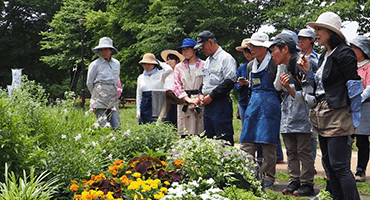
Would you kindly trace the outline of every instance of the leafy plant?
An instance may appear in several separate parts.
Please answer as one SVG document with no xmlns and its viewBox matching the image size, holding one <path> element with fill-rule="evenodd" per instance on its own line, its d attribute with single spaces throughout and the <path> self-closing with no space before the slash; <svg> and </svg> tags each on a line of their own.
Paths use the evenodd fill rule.
<svg viewBox="0 0 370 200">
<path fill-rule="evenodd" d="M 0 184 L 0 200 L 15 200 L 19 199 L 26 200 L 47 200 L 52 198 L 54 194 L 56 194 L 59 184 L 57 184 L 58 180 L 56 177 L 54 177 L 46 181 L 46 177 L 51 173 L 46 171 L 37 176 L 35 176 L 33 167 L 28 177 L 25 171 L 23 171 L 23 178 L 21 178 L 17 181 L 16 175 L 12 172 L 8 174 L 8 167 L 6 163 L 5 168 L 5 182 Z"/>
<path fill-rule="evenodd" d="M 174 160 L 180 158 L 184 161 L 183 166 L 187 174 L 190 181 L 194 180 L 198 180 L 199 177 L 206 179 L 212 178 L 217 186 L 221 188 L 232 185 L 237 185 L 237 187 L 247 189 L 253 192 L 257 196 L 262 197 L 265 195 L 262 189 L 262 187 L 256 176 L 258 174 L 253 163 L 248 161 L 247 154 L 238 148 L 226 145 L 220 140 L 216 140 L 204 138 L 200 138 L 195 136 L 177 141 L 169 152 L 173 154 L 169 158 Z"/>
</svg>

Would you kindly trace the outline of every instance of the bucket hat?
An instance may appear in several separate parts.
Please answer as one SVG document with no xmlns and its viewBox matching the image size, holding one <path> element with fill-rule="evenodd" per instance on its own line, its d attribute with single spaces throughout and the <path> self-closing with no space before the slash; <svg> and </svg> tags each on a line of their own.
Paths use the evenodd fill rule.
<svg viewBox="0 0 370 200">
<path fill-rule="evenodd" d="M 193 48 L 194 50 L 194 48 L 197 43 L 194 39 L 190 38 L 185 38 L 183 41 L 182 45 L 181 46 L 176 48 L 177 51 L 181 53 L 182 52 L 182 48 L 189 47 Z M 200 55 L 201 54 L 198 50 L 196 53 L 196 55 Z"/>
<path fill-rule="evenodd" d="M 161 56 L 164 61 L 166 61 L 169 54 L 172 54 L 178 57 L 181 63 L 182 62 L 183 62 L 185 58 L 184 57 L 184 56 L 177 51 L 175 50 L 165 50 L 161 52 Z"/>
<path fill-rule="evenodd" d="M 154 54 L 150 53 L 146 53 L 143 57 L 141 61 L 139 61 L 139 64 L 144 64 L 144 63 L 148 64 L 152 64 L 156 65 L 159 63 L 156 60 L 156 58 Z"/>
<path fill-rule="evenodd" d="M 210 39 L 215 39 L 215 35 L 211 32 L 206 30 L 202 32 L 197 35 L 197 42 L 196 40 L 197 44 L 194 47 L 194 49 L 198 49 L 205 43 Z"/>
<path fill-rule="evenodd" d="M 350 41 L 350 44 L 355 46 L 361 49 L 363 53 L 367 55 L 368 58 L 370 58 L 370 38 L 362 35 L 356 37 Z"/>
<path fill-rule="evenodd" d="M 345 39 L 345 37 L 341 31 L 341 26 L 342 22 L 340 17 L 336 14 L 332 12 L 326 12 L 322 14 L 321 14 L 316 21 L 317 22 L 308 22 L 307 25 L 315 29 L 315 27 L 323 27 L 328 29 L 336 33 L 341 37 Z"/>
<path fill-rule="evenodd" d="M 114 55 L 118 53 L 118 50 L 113 46 L 113 42 L 111 38 L 107 37 L 101 37 L 99 41 L 99 45 L 92 49 L 92 52 L 96 54 L 99 54 L 99 49 L 105 48 L 109 48 L 113 50 L 111 55 Z"/>
<path fill-rule="evenodd" d="M 315 34 L 313 30 L 309 28 L 305 28 L 307 29 L 301 29 L 298 34 L 298 37 L 305 37 L 315 39 Z"/>
<path fill-rule="evenodd" d="M 246 38 L 248 39 L 243 39 L 242 43 L 241 41 L 241 46 L 236 47 L 235 49 L 238 51 L 244 51 L 245 48 L 248 48 L 248 43 L 250 40 L 250 38 Z"/>
<path fill-rule="evenodd" d="M 294 39 L 290 34 L 286 33 L 282 33 L 284 32 L 281 33 L 275 37 L 274 41 L 272 42 L 271 47 L 272 47 L 277 44 L 280 43 L 284 44 L 290 48 L 292 49 L 296 49 L 296 51 L 300 51 L 301 50 L 297 45 L 297 44 Z"/>
<path fill-rule="evenodd" d="M 269 36 L 267 34 L 263 33 L 261 33 L 257 32 L 257 33 L 252 34 L 252 36 L 250 40 L 250 41 L 247 42 L 248 46 L 250 45 L 248 44 L 251 44 L 255 46 L 259 46 L 268 48 L 271 44 L 271 42 L 269 40 Z"/>
</svg>

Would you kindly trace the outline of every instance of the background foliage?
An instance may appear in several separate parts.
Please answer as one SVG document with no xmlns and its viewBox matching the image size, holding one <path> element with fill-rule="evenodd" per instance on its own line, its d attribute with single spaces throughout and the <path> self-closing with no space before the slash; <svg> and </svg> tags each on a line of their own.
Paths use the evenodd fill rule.
<svg viewBox="0 0 370 200">
<path fill-rule="evenodd" d="M 1 0 L 0 5 L 3 15 L 0 16 L 0 31 L 1 39 L 0 52 L 2 56 L 0 75 L 0 88 L 11 84 L 11 68 L 22 68 L 31 80 L 35 80 L 43 86 L 52 98 L 63 97 L 64 91 L 69 90 L 75 91 L 77 95 L 81 95 L 81 50 L 80 35 L 81 27 L 75 20 L 86 17 L 87 21 L 83 26 L 84 38 L 84 58 L 85 76 L 90 62 L 98 57 L 89 50 L 98 44 L 99 37 L 108 36 L 113 39 L 115 47 L 119 50 L 119 54 L 115 56 L 121 63 L 121 79 L 125 88 L 124 97 L 135 97 L 136 79 L 142 70 L 137 63 L 144 53 L 151 52 L 159 57 L 161 51 L 167 49 L 173 49 L 181 45 L 182 40 L 186 37 L 195 38 L 198 33 L 206 29 L 214 32 L 221 46 L 235 57 L 240 64 L 245 61 L 243 55 L 235 51 L 235 47 L 239 45 L 243 38 L 249 37 L 264 24 L 273 25 L 277 30 L 288 29 L 295 31 L 305 27 L 306 22 L 313 21 L 324 11 L 333 11 L 339 14 L 343 20 L 355 21 L 359 22 L 359 35 L 370 31 L 370 0 L 342 1 L 297 0 L 229 0 L 225 1 L 215 0 L 186 0 L 182 1 L 172 0 L 52 0 L 48 1 L 36 0 L 32 1 L 24 0 L 17 0 L 7 1 Z"/>
</svg>

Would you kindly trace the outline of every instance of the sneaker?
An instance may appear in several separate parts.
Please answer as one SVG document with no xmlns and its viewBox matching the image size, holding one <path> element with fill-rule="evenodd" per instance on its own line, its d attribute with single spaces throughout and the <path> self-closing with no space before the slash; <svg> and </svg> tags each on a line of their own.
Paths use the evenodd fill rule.
<svg viewBox="0 0 370 200">
<path fill-rule="evenodd" d="M 365 171 L 357 171 L 355 175 L 356 182 L 365 182 L 366 180 L 366 175 Z"/>
<path fill-rule="evenodd" d="M 288 186 L 284 189 L 283 189 L 282 193 L 286 195 L 289 194 L 291 194 L 300 187 L 300 182 L 298 181 L 294 181 L 290 182 Z"/>
<path fill-rule="evenodd" d="M 314 194 L 314 192 L 313 183 L 312 185 L 310 184 L 311 185 L 307 184 L 303 184 L 305 185 L 301 185 L 298 189 L 293 192 L 293 195 L 296 196 L 309 196 Z"/>
<path fill-rule="evenodd" d="M 263 185 L 263 187 L 268 189 L 273 187 L 274 184 L 270 181 L 266 180 L 262 181 L 264 182 Z"/>
</svg>

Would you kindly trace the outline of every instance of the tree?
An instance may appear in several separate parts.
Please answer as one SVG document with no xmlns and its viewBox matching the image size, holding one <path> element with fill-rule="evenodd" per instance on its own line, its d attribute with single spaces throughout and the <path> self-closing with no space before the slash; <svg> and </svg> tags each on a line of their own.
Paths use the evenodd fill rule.
<svg viewBox="0 0 370 200">
<path fill-rule="evenodd" d="M 39 42 L 41 39 L 39 32 L 48 29 L 47 23 L 59 8 L 60 4 L 60 0 L 52 0 L 48 1 L 38 0 L 31 1 L 23 0 L 14 0 L 10 1 L 0 1 L 0 7 L 2 14 L 0 17 L 0 53 L 2 56 L 2 60 L 0 64 L 0 81 L 1 79 L 0 87 L 4 87 L 11 84 L 11 68 L 22 68 L 24 73 L 28 75 L 29 78 L 41 83 L 45 87 L 50 87 L 52 84 L 61 80 L 58 76 L 56 70 L 53 70 L 43 63 L 39 61 L 41 54 L 39 50 L 40 46 Z"/>
</svg>

